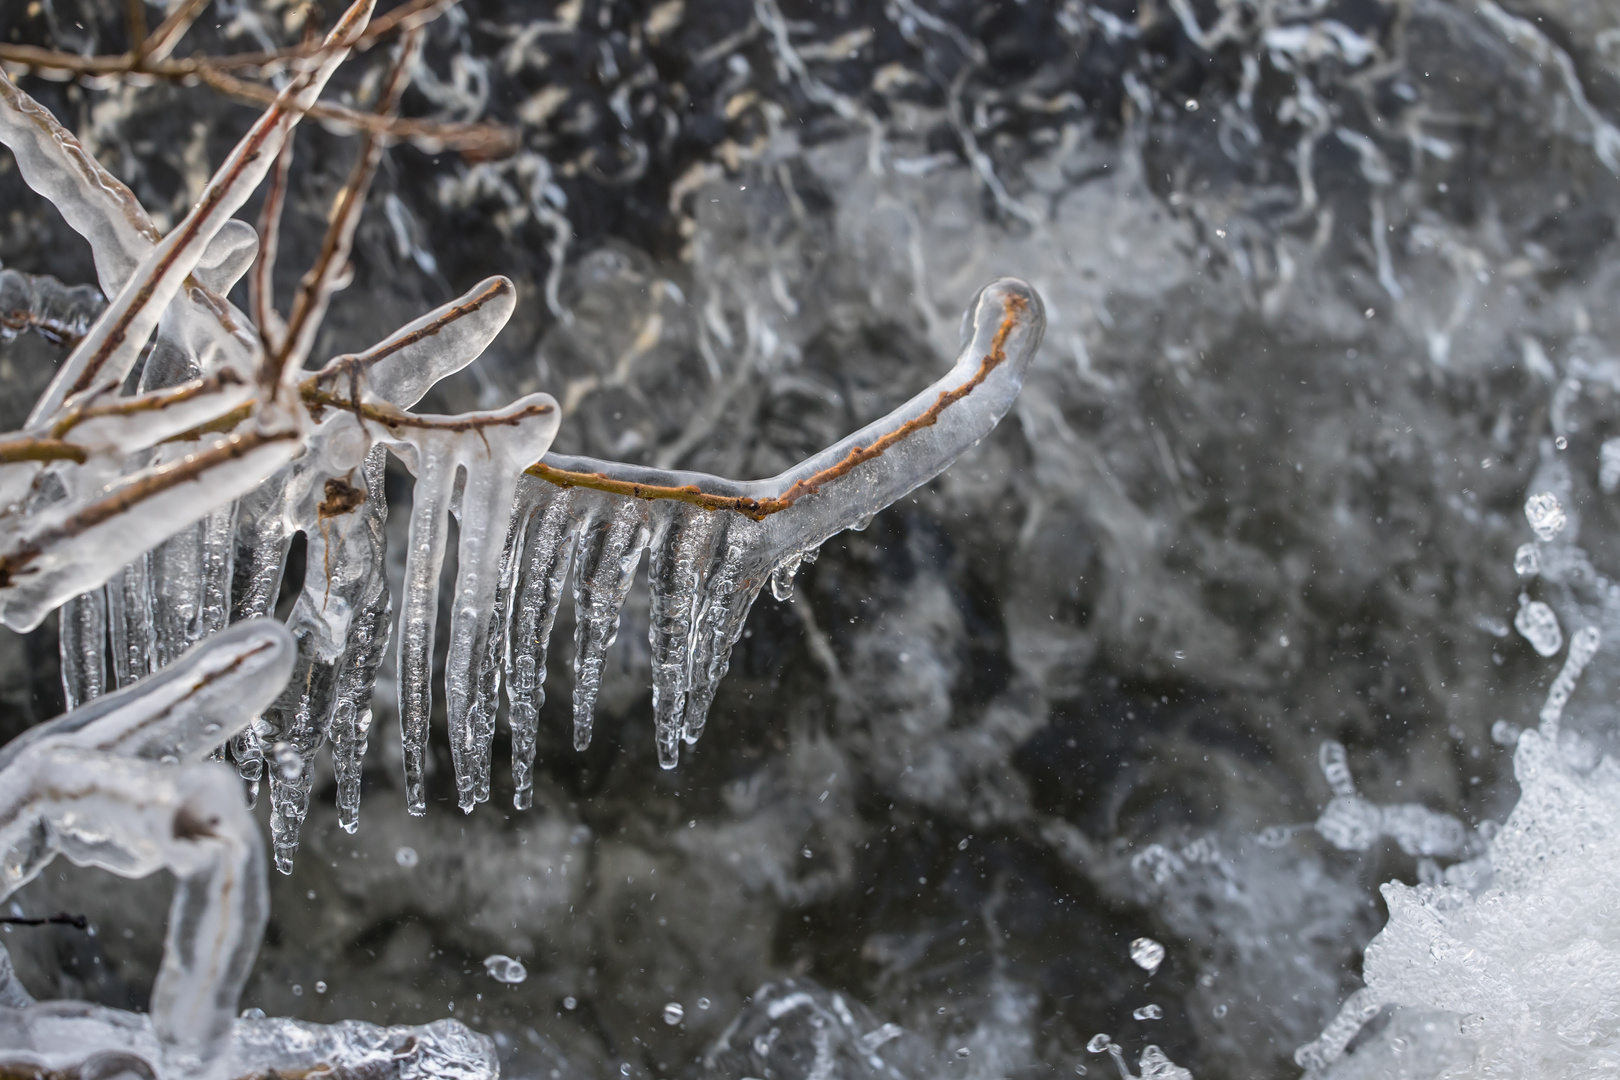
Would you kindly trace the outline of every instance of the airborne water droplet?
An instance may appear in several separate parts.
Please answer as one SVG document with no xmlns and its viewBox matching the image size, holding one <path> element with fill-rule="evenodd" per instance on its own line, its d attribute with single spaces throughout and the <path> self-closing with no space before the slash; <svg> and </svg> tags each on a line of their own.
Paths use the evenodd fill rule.
<svg viewBox="0 0 1620 1080">
<path fill-rule="evenodd" d="M 711 1006 L 711 1001 L 706 997 L 700 997 L 697 1002 L 697 1007 L 701 1010 L 708 1010 Z"/>
<path fill-rule="evenodd" d="M 1147 937 L 1139 937 L 1130 943 L 1130 957 L 1135 964 L 1150 974 L 1155 973 L 1165 957 L 1165 950 L 1161 943 Z"/>
<path fill-rule="evenodd" d="M 1528 497 L 1524 506 L 1524 513 L 1532 529 L 1541 540 L 1549 541 L 1563 529 L 1567 522 L 1567 516 L 1556 495 L 1549 491 Z"/>
<path fill-rule="evenodd" d="M 678 1026 L 684 1018 L 684 1008 L 679 1002 L 669 1002 L 663 1007 L 662 1018 L 665 1023 L 670 1026 Z"/>
<path fill-rule="evenodd" d="M 1160 1006 L 1156 1004 L 1150 1004 L 1138 1008 L 1133 1011 L 1133 1018 L 1139 1020 L 1156 1020 L 1162 1018 L 1162 1010 Z"/>
<path fill-rule="evenodd" d="M 1538 574 L 1540 570 L 1538 549 L 1534 543 L 1527 542 L 1516 550 L 1514 558 L 1514 568 L 1517 575 L 1526 577 Z"/>
<path fill-rule="evenodd" d="M 1548 605 L 1540 601 L 1529 601 L 1527 596 L 1521 595 L 1521 606 L 1514 620 L 1514 626 L 1542 657 L 1552 657 L 1562 648 L 1563 639 L 1557 616 Z"/>
<path fill-rule="evenodd" d="M 520 961 L 502 954 L 493 954 L 485 958 L 483 962 L 487 972 L 493 979 L 504 984 L 515 985 L 525 981 L 528 973 L 524 964 Z"/>
<path fill-rule="evenodd" d="M 409 846 L 401 846 L 396 850 L 395 860 L 398 865 L 407 869 L 415 868 L 419 861 L 419 856 L 415 849 Z"/>
<path fill-rule="evenodd" d="M 1091 1038 L 1086 1045 L 1086 1049 L 1092 1053 L 1103 1053 L 1112 1043 L 1111 1037 L 1103 1033 L 1098 1033 Z"/>
</svg>

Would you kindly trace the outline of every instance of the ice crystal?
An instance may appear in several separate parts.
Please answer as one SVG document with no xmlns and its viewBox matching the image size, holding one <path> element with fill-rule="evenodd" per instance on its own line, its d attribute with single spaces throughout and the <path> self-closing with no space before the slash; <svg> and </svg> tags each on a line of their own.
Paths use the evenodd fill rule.
<svg viewBox="0 0 1620 1080">
<path fill-rule="evenodd" d="M 316 751 L 331 745 L 341 826 L 355 829 L 376 674 L 394 635 L 408 810 L 423 814 L 440 572 L 454 516 L 459 534 L 444 683 L 458 801 L 464 811 L 489 798 L 492 742 L 503 693 L 512 734 L 515 805 L 528 807 L 551 633 L 569 581 L 575 614 L 572 718 L 575 747 L 589 743 L 606 654 L 643 555 L 649 564 L 653 701 L 658 762 L 668 769 L 698 736 L 751 606 L 765 583 L 785 597 L 795 571 L 829 536 L 854 527 L 941 471 L 992 429 L 1013 402 L 1045 327 L 1040 299 L 1027 284 L 1008 278 L 984 287 L 964 316 L 960 356 L 943 378 L 890 414 L 774 478 L 748 482 L 546 454 L 560 420 L 557 402 L 541 392 L 489 411 L 439 417 L 410 411 L 433 385 L 476 360 L 514 312 L 513 283 L 493 277 L 364 351 L 306 365 L 324 310 L 346 280 L 347 253 L 381 145 L 368 135 L 330 221 L 322 261 L 307 274 L 285 317 L 268 292 L 289 135 L 363 31 L 371 4 L 358 0 L 215 173 L 194 210 L 167 234 L 54 118 L 0 73 L 0 140 L 12 149 L 22 175 L 90 243 L 107 308 L 91 323 L 52 314 L 54 299 L 28 301 L 31 320 L 80 338 L 27 422 L 0 451 L 0 621 L 28 630 L 60 606 L 64 688 L 72 705 L 141 681 L 228 624 L 271 614 L 295 535 L 306 536 L 308 573 L 288 623 L 298 649 L 284 692 L 230 743 L 231 756 L 250 785 L 268 780 L 275 865 L 289 872 L 314 781 Z M 388 591 L 383 471 L 390 452 L 415 475 L 402 596 Z M 268 177 L 271 186 L 259 232 L 230 217 Z M 252 319 L 222 297 L 254 264 Z M 415 39 L 403 42 L 381 104 L 397 102 Z"/>
</svg>

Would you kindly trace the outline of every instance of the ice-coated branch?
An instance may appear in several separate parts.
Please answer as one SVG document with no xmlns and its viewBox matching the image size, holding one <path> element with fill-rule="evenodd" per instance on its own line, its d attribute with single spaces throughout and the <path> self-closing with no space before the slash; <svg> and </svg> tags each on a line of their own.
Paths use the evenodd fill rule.
<svg viewBox="0 0 1620 1080">
<path fill-rule="evenodd" d="M 494 1076 L 492 1046 L 451 1020 L 418 1029 L 380 1029 L 357 1023 L 327 1028 L 281 1020 L 238 1021 L 235 1012 L 269 915 L 264 850 L 257 824 L 242 802 L 239 784 L 223 766 L 206 761 L 214 748 L 243 728 L 279 691 L 294 664 L 295 646 L 285 627 L 263 618 L 230 628 L 204 642 L 158 674 L 30 730 L 0 749 L 0 901 L 37 876 L 57 856 L 133 878 L 168 869 L 177 879 L 164 955 L 144 1018 L 89 1006 L 33 1002 L 16 983 L 8 961 L 0 965 L 0 1022 L 8 1033 L 8 1045 L 0 1048 L 0 1075 L 82 1074 L 79 1066 L 127 1054 L 125 1070 L 161 1077 L 283 1076 L 372 1067 L 365 1075 L 405 1075 L 376 1069 L 410 1061 L 464 1067 L 468 1076 Z"/>
<path fill-rule="evenodd" d="M 287 687 L 231 740 L 231 753 L 252 790 L 268 775 L 275 865 L 290 872 L 322 746 L 332 746 L 342 827 L 357 828 L 362 760 L 369 741 L 372 691 L 397 618 L 398 685 L 408 810 L 423 813 L 441 575 L 454 515 L 459 539 L 443 683 L 458 802 L 465 811 L 490 798 L 492 745 L 503 692 L 512 733 L 516 805 L 529 806 L 550 636 L 571 575 L 575 614 L 573 743 L 589 744 L 605 658 L 643 555 L 649 562 L 653 699 L 659 764 L 674 768 L 681 742 L 696 742 L 751 606 L 766 583 L 786 597 L 796 570 L 829 536 L 860 523 L 940 473 L 993 429 L 1016 397 L 1045 328 L 1041 301 L 1028 284 L 1007 278 L 984 287 L 965 315 L 960 356 L 941 379 L 891 413 L 775 478 L 748 482 L 547 454 L 562 412 L 550 395 L 533 394 L 499 409 L 442 417 L 412 411 L 433 385 L 476 360 L 506 324 L 517 302 L 511 281 L 492 277 L 363 351 L 337 357 L 310 374 L 304 365 L 331 296 L 343 283 L 356 224 L 384 144 L 367 134 L 284 322 L 269 288 L 288 176 L 289 132 L 346 54 L 366 39 L 367 0 L 359 0 L 319 45 L 285 58 L 293 76 L 211 180 L 197 208 L 161 238 L 141 206 L 45 111 L 0 75 L 0 138 L 16 152 L 25 180 L 53 201 L 91 245 L 110 305 L 85 331 L 25 429 L 0 441 L 0 620 L 26 630 L 60 605 L 64 686 L 70 703 L 90 702 L 109 688 L 137 685 L 228 624 L 271 613 L 295 536 L 306 536 L 308 572 L 288 622 L 296 650 Z M 384 465 L 390 452 L 415 476 L 402 594 L 388 589 Z M 403 7 L 395 22 L 408 32 L 378 97 L 376 117 L 392 116 L 412 63 L 415 24 L 445 6 L 425 1 Z M 270 185 L 257 231 L 229 217 L 267 179 Z M 249 319 L 221 298 L 254 260 Z M 117 390 L 149 340 L 153 345 L 133 396 Z"/>
</svg>

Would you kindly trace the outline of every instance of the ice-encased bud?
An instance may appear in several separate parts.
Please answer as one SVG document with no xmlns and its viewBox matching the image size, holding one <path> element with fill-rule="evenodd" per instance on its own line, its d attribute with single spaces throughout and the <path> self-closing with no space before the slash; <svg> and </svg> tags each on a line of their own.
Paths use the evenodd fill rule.
<svg viewBox="0 0 1620 1080">
<path fill-rule="evenodd" d="M 1530 601 L 1527 596 L 1521 595 L 1521 606 L 1514 620 L 1514 626 L 1542 657 L 1552 657 L 1562 648 L 1563 635 L 1556 615 L 1548 605 L 1540 601 Z"/>
<path fill-rule="evenodd" d="M 1136 965 L 1151 974 L 1155 973 L 1165 957 L 1165 950 L 1162 944 L 1151 938 L 1139 937 L 1130 943 L 1130 957 Z"/>
<path fill-rule="evenodd" d="M 1544 492 L 1529 497 L 1524 504 L 1524 513 L 1532 529 L 1541 541 L 1551 541 L 1567 524 L 1567 516 L 1557 496 L 1550 492 Z"/>
<path fill-rule="evenodd" d="M 1526 542 L 1517 549 L 1514 556 L 1514 570 L 1520 577 L 1528 577 L 1537 575 L 1540 571 L 1539 550 L 1534 542 Z"/>
</svg>

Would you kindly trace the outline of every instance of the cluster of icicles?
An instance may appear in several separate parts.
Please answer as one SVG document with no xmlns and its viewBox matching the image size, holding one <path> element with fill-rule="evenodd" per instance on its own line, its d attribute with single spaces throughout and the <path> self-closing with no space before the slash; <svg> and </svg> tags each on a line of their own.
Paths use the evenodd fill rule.
<svg viewBox="0 0 1620 1080">
<path fill-rule="evenodd" d="M 289 872 L 309 798 L 317 749 L 332 746 L 342 826 L 356 828 L 373 686 L 397 616 L 398 677 L 408 810 L 423 813 L 439 582 L 452 514 L 458 519 L 459 543 L 444 683 L 459 805 L 467 810 L 489 797 L 491 749 L 503 687 L 518 807 L 528 806 L 550 634 L 571 575 L 575 612 L 573 743 L 587 745 L 605 656 L 642 555 L 649 561 L 653 690 L 659 763 L 673 768 L 681 741 L 696 741 L 751 605 L 767 580 L 782 594 L 800 562 L 830 536 L 862 521 L 939 473 L 995 426 L 1018 392 L 1045 325 L 1039 298 L 1027 284 L 1007 278 L 985 287 L 964 316 L 961 357 L 942 379 L 887 416 L 776 478 L 748 483 L 545 454 L 559 425 L 556 402 L 540 393 L 491 412 L 432 417 L 408 411 L 435 383 L 477 359 L 508 320 L 517 298 L 509 280 L 494 277 L 367 350 L 309 369 L 312 328 L 289 346 L 292 362 L 268 375 L 261 333 L 224 296 L 260 255 L 258 233 L 231 217 L 267 175 L 300 115 L 315 99 L 370 10 L 358 2 L 331 33 L 319 62 L 296 75 L 221 167 L 190 216 L 162 236 L 131 194 L 43 109 L 0 74 L 0 139 L 14 152 L 23 177 L 90 242 L 107 305 L 66 360 L 23 431 L 0 441 L 0 620 L 28 630 L 60 606 L 63 678 L 71 707 L 148 676 L 231 623 L 271 616 L 294 535 L 306 536 L 308 574 L 289 621 L 298 654 L 284 692 L 228 745 L 244 779 L 269 779 L 275 863 Z M 385 454 L 391 452 L 415 475 L 403 596 L 391 597 L 386 578 Z"/>
</svg>

